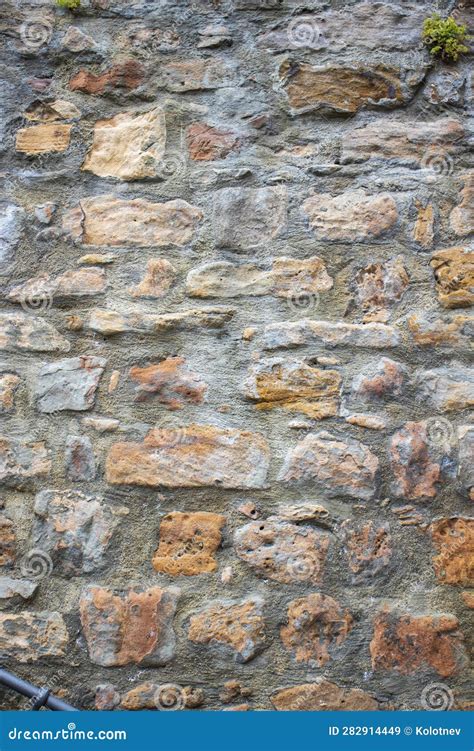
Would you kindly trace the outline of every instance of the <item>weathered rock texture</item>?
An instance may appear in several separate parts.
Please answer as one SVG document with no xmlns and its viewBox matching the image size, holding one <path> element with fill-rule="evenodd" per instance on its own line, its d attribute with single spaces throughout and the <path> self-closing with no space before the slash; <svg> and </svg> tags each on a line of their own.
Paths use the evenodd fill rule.
<svg viewBox="0 0 474 751">
<path fill-rule="evenodd" d="M 421 43 L 423 20 L 434 11 L 454 15 L 474 38 L 474 6 L 469 0 L 176 0 L 82 0 L 73 13 L 53 0 L 5 0 L 0 8 L 2 92 L 0 136 L 0 663 L 39 686 L 61 684 L 65 698 L 82 709 L 182 709 L 227 710 L 421 709 L 423 688 L 445 681 L 457 709 L 470 706 L 467 655 L 472 652 L 474 451 L 474 380 L 472 364 L 474 283 L 473 52 L 448 65 L 433 58 Z M 11 692 L 0 691 L 0 709 L 26 708 Z"/>
</svg>

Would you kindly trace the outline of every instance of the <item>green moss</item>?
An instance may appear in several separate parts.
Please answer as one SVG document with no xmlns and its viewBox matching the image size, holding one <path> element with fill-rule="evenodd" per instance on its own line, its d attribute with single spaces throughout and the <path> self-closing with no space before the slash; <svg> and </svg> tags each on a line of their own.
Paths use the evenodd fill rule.
<svg viewBox="0 0 474 751">
<path fill-rule="evenodd" d="M 66 8 L 70 10 L 75 10 L 79 8 L 80 6 L 81 0 L 56 0 L 56 4 L 61 7 Z"/>
<path fill-rule="evenodd" d="M 469 51 L 469 47 L 462 43 L 468 39 L 466 26 L 457 24 L 455 20 L 451 16 L 443 20 L 437 13 L 430 18 L 425 19 L 423 26 L 423 32 L 422 36 L 424 43 L 428 48 L 432 55 L 441 57 L 444 61 L 457 61 L 461 54 Z"/>
</svg>

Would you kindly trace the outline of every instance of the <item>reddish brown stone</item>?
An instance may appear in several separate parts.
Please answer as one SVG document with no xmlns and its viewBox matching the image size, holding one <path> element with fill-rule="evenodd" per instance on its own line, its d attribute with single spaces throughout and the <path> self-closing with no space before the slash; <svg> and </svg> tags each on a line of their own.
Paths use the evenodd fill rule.
<svg viewBox="0 0 474 751">
<path fill-rule="evenodd" d="M 373 522 L 357 523 L 347 520 L 341 526 L 344 537 L 345 547 L 349 568 L 352 573 L 355 582 L 370 578 L 379 573 L 389 565 L 392 554 L 390 531 L 387 524 L 376 526 Z"/>
<path fill-rule="evenodd" d="M 384 263 L 373 263 L 360 270 L 355 278 L 357 300 L 362 309 L 370 312 L 383 310 L 392 307 L 401 299 L 409 284 L 409 278 L 401 257 L 396 257 Z"/>
<path fill-rule="evenodd" d="M 175 655 L 175 637 L 172 624 L 180 591 L 175 588 L 162 589 L 156 586 L 139 592 L 132 589 L 122 595 L 114 594 L 112 590 L 91 585 L 81 596 L 80 609 L 82 626 L 87 643 L 91 662 L 105 667 L 126 665 L 132 663 L 147 666 L 158 666 L 167 664 Z"/>
<path fill-rule="evenodd" d="M 146 274 L 140 283 L 134 288 L 130 290 L 133 297 L 146 298 L 158 298 L 163 297 L 172 286 L 174 282 L 176 274 L 176 270 L 170 262 L 165 259 L 151 259 L 147 264 Z"/>
<path fill-rule="evenodd" d="M 429 446 L 425 422 L 409 422 L 392 437 L 390 448 L 391 465 L 395 480 L 393 487 L 393 491 L 397 496 L 412 500 L 424 498 L 434 498 L 437 494 L 437 484 L 440 480 L 441 472 L 440 464 L 432 460 L 433 449 Z"/>
<path fill-rule="evenodd" d="M 184 358 L 180 357 L 170 357 L 155 365 L 150 365 L 143 368 L 135 366 L 130 371 L 130 376 L 133 381 L 138 384 L 136 389 L 137 393 L 136 401 L 142 401 L 155 395 L 157 400 L 171 410 L 178 410 L 183 408 L 187 403 L 202 404 L 208 387 L 198 374 L 189 369 Z"/>
<path fill-rule="evenodd" d="M 276 710 L 283 711 L 350 711 L 373 711 L 379 709 L 378 702 L 367 693 L 359 689 L 345 689 L 324 679 L 319 679 L 319 682 L 304 684 L 281 690 L 272 695 L 271 700 Z"/>
<path fill-rule="evenodd" d="M 160 525 L 160 531 L 159 546 L 155 553 L 153 560 L 153 567 L 159 572 L 171 575 L 193 575 L 215 571 L 218 566 L 214 556 L 221 543 L 221 531 L 226 519 L 222 515 L 205 512 L 183 513 L 174 511 L 163 518 Z"/>
<path fill-rule="evenodd" d="M 197 161 L 210 161 L 226 157 L 231 151 L 236 149 L 239 143 L 238 139 L 231 131 L 218 129 L 202 122 L 198 122 L 190 126 L 187 130 L 187 144 L 189 153 L 192 160 Z"/>
<path fill-rule="evenodd" d="M 474 305 L 474 252 L 466 247 L 454 247 L 438 251 L 433 256 L 431 262 L 436 282 L 436 288 L 441 305 L 446 308 L 468 307 Z"/>
<path fill-rule="evenodd" d="M 9 567 L 14 564 L 16 553 L 16 539 L 13 521 L 2 515 L 0 518 L 0 567 Z"/>
<path fill-rule="evenodd" d="M 121 63 L 117 63 L 103 73 L 96 75 L 88 71 L 84 70 L 79 71 L 69 82 L 69 88 L 73 91 L 79 91 L 87 94 L 102 95 L 106 90 L 113 89 L 121 89 L 132 90 L 138 88 L 145 78 L 145 70 L 142 64 L 136 60 L 130 59 Z"/>
<path fill-rule="evenodd" d="M 434 545 L 439 554 L 432 559 L 437 579 L 442 583 L 449 584 L 460 584 L 474 586 L 474 519 L 463 517 L 453 517 L 437 520 L 431 524 L 429 530 Z"/>
<path fill-rule="evenodd" d="M 96 710 L 101 711 L 113 711 L 120 703 L 120 695 L 116 690 L 114 685 L 110 684 L 99 684 L 95 690 L 95 700 L 94 705 Z"/>
<path fill-rule="evenodd" d="M 441 677 L 446 678 L 456 673 L 464 656 L 462 645 L 463 636 L 458 630 L 458 619 L 451 614 L 415 616 L 395 613 L 386 610 L 379 613 L 374 622 L 374 635 L 370 645 L 373 670 L 392 670 L 404 674 L 413 674 L 421 669 L 429 667 L 435 670 Z"/>
<path fill-rule="evenodd" d="M 20 383 L 20 378 L 17 374 L 4 372 L 6 373 L 0 373 L 0 413 L 3 414 L 11 412 L 13 410 L 14 406 L 15 393 Z"/>
<path fill-rule="evenodd" d="M 259 598 L 253 598 L 237 603 L 229 603 L 216 602 L 211 605 L 191 618 L 188 637 L 191 641 L 200 644 L 211 644 L 222 645 L 233 652 L 237 662 L 247 662 L 264 649 L 265 641 L 263 610 L 263 601 Z"/>
<path fill-rule="evenodd" d="M 321 666 L 325 665 L 331 658 L 334 651 L 347 637 L 352 625 L 352 618 L 348 611 L 344 611 L 338 602 L 331 597 L 316 593 L 289 602 L 288 610 L 288 625 L 282 627 L 280 634 L 284 645 L 289 650 L 295 653 L 296 660 L 300 662 L 308 662 L 315 660 Z"/>
<path fill-rule="evenodd" d="M 388 358 L 383 357 L 373 366 L 368 366 L 364 368 L 364 372 L 355 377 L 352 386 L 353 393 L 364 400 L 375 400 L 399 395 L 406 379 L 407 371 L 402 365 Z"/>
</svg>

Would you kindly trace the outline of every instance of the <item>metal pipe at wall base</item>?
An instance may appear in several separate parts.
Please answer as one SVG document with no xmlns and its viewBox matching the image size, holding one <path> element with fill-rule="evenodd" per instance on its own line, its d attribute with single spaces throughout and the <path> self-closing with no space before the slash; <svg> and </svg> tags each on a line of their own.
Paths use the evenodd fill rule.
<svg viewBox="0 0 474 751">
<path fill-rule="evenodd" d="M 32 710 L 38 710 L 43 706 L 55 711 L 79 711 L 78 709 L 54 696 L 52 696 L 47 688 L 39 688 L 28 682 L 21 679 L 4 669 L 0 669 L 0 684 L 9 688 L 31 699 L 32 701 Z"/>
</svg>

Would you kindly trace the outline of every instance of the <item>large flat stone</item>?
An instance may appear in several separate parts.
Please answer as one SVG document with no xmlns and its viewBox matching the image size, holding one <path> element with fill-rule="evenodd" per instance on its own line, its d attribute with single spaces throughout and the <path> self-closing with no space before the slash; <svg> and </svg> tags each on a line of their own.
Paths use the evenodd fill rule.
<svg viewBox="0 0 474 751">
<path fill-rule="evenodd" d="M 0 349 L 12 352 L 18 351 L 39 352 L 68 352 L 70 348 L 70 343 L 56 330 L 52 324 L 41 318 L 24 313 L 0 313 Z"/>
<path fill-rule="evenodd" d="M 80 411 L 90 409 L 94 405 L 95 393 L 107 361 L 105 358 L 90 356 L 64 359 L 42 367 L 38 373 L 34 392 L 37 409 L 41 412 L 51 413 L 63 410 Z"/>
<path fill-rule="evenodd" d="M 308 217 L 310 226 L 318 240 L 338 240 L 344 242 L 353 242 L 376 238 L 386 233 L 396 224 L 398 217 L 398 211 L 396 203 L 392 196 L 386 193 L 375 195 L 369 195 L 362 190 L 347 191 L 336 196 L 326 193 L 314 194 L 303 203 L 303 211 Z"/>
</svg>

